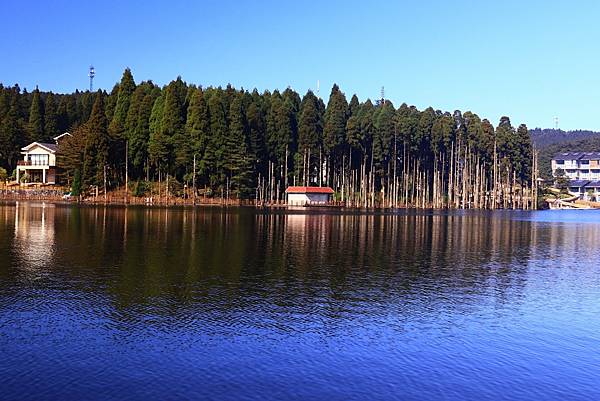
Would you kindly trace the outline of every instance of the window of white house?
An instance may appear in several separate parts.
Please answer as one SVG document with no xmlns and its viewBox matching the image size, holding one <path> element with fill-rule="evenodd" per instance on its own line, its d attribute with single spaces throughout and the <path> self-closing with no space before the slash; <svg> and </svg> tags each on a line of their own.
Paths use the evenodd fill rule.
<svg viewBox="0 0 600 401">
<path fill-rule="evenodd" d="M 47 154 L 32 154 L 28 156 L 29 160 L 31 163 L 31 165 L 48 165 L 48 161 L 49 157 Z"/>
</svg>

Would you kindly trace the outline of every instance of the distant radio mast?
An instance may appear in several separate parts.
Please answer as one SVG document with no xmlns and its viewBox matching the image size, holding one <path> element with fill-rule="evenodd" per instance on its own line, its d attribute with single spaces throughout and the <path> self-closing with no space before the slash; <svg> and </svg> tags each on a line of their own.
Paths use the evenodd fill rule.
<svg viewBox="0 0 600 401">
<path fill-rule="evenodd" d="M 90 84 L 89 89 L 91 93 L 93 90 L 93 80 L 95 76 L 95 71 L 94 66 L 91 65 L 89 68 L 89 73 L 88 75 L 90 80 Z"/>
<path fill-rule="evenodd" d="M 385 97 L 384 86 L 382 86 L 381 89 L 381 104 L 383 105 L 385 102 Z"/>
<path fill-rule="evenodd" d="M 555 116 L 554 118 L 555 128 L 557 131 L 559 128 L 559 117 Z"/>
<path fill-rule="evenodd" d="M 320 86 L 320 80 L 317 80 L 317 86 L 316 90 L 317 94 L 317 98 L 319 96 Z"/>
</svg>

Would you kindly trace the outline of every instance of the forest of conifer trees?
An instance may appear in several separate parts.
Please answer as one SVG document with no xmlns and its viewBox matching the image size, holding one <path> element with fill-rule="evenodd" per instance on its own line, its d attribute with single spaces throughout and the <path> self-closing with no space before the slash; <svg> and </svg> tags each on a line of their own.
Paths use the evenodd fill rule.
<svg viewBox="0 0 600 401">
<path fill-rule="evenodd" d="M 85 187 L 106 185 L 110 189 L 122 187 L 128 179 L 129 188 L 142 182 L 170 181 L 172 189 L 185 185 L 209 196 L 227 196 L 236 199 L 251 199 L 263 203 L 282 201 L 287 185 L 331 186 L 336 192 L 336 200 L 350 206 L 369 207 L 533 208 L 536 202 L 536 161 L 527 127 L 523 124 L 515 128 L 508 117 L 502 117 L 497 126 L 469 111 L 441 112 L 430 107 L 422 111 L 403 103 L 397 108 L 387 99 L 360 101 L 355 94 L 349 100 L 337 85 L 333 86 L 327 104 L 310 90 L 302 97 L 292 89 L 259 92 L 240 89 L 191 86 L 179 78 L 161 88 L 149 80 L 136 84 L 130 70 L 126 68 L 120 81 L 109 94 L 104 91 L 63 94 L 21 90 L 18 85 L 11 87 L 0 86 L 0 165 L 12 173 L 20 156 L 20 147 L 34 141 L 47 142 L 66 130 L 73 135 L 59 145 L 59 158 L 63 182 L 69 184 L 76 175 Z"/>
</svg>

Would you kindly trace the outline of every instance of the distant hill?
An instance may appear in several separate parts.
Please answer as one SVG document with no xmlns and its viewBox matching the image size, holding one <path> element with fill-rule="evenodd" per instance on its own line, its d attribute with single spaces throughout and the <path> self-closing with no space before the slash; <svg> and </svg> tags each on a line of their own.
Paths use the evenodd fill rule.
<svg viewBox="0 0 600 401">
<path fill-rule="evenodd" d="M 534 128 L 536 129 L 529 130 L 533 143 L 539 149 L 553 144 L 576 141 L 591 138 L 600 138 L 600 132 L 598 132 L 587 130 L 581 130 L 565 131 L 558 129 L 548 129 Z M 600 151 L 600 149 L 595 149 L 595 151 Z"/>
</svg>

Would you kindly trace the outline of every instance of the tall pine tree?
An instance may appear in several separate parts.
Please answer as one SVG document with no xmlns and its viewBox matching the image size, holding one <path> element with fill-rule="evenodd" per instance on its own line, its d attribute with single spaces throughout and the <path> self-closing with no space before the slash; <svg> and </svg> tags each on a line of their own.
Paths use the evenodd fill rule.
<svg viewBox="0 0 600 401">
<path fill-rule="evenodd" d="M 48 141 L 61 134 L 59 130 L 59 124 L 57 110 L 57 106 L 55 102 L 55 97 L 53 93 L 49 92 L 46 97 L 45 101 L 44 114 L 44 128 L 45 136 Z"/>
<path fill-rule="evenodd" d="M 209 117 L 208 106 L 205 100 L 203 92 L 201 88 L 193 88 L 191 91 L 190 101 L 187 111 L 187 116 L 185 130 L 185 134 L 187 141 L 187 146 L 182 154 L 185 154 L 186 163 L 193 162 L 195 156 L 197 167 L 204 155 L 210 136 L 210 121 Z M 196 175 L 200 169 L 197 168 Z"/>
<path fill-rule="evenodd" d="M 110 132 L 113 137 L 121 139 L 125 138 L 126 121 L 131 101 L 132 96 L 136 88 L 136 85 L 132 74 L 129 68 L 126 68 L 123 73 L 121 80 L 118 86 L 118 89 L 114 111 L 109 127 Z"/>
<path fill-rule="evenodd" d="M 43 103 L 39 91 L 36 87 L 32 94 L 32 100 L 31 105 L 29 111 L 29 118 L 27 128 L 27 138 L 29 142 L 38 141 L 42 142 L 45 140 L 44 129 L 44 116 Z"/>
<path fill-rule="evenodd" d="M 25 134 L 22 121 L 19 115 L 19 109 L 20 107 L 17 95 L 13 95 L 8 112 L 7 113 L 2 120 L 0 124 L 0 156 L 4 166 L 11 170 L 15 168 L 17 161 L 20 157 L 20 147 L 24 145 L 26 141 Z"/>
<path fill-rule="evenodd" d="M 90 117 L 85 126 L 86 135 L 86 139 L 83 170 L 83 180 L 88 184 L 102 186 L 104 182 L 104 171 L 108 168 L 110 144 L 110 137 L 108 131 L 108 125 L 105 113 L 104 104 L 104 96 L 102 92 L 98 90 L 93 106 Z"/>
<path fill-rule="evenodd" d="M 243 108 L 241 95 L 237 95 L 231 102 L 229 114 L 230 122 L 227 136 L 225 142 L 225 150 L 224 165 L 227 176 L 230 180 L 231 186 L 239 197 L 244 198 L 252 194 L 253 161 L 248 151 L 247 130 L 247 125 Z"/>
<path fill-rule="evenodd" d="M 332 180 L 335 172 L 339 170 L 341 163 L 341 158 L 344 152 L 345 136 L 345 131 L 348 114 L 348 104 L 345 96 L 340 90 L 336 83 L 332 88 L 330 96 L 325 113 L 324 120 L 323 142 L 325 154 L 327 157 L 328 164 L 327 180 L 329 185 L 333 184 Z"/>
<path fill-rule="evenodd" d="M 185 127 L 187 86 L 179 76 L 175 81 L 173 81 L 165 88 L 164 95 L 164 107 L 161 128 L 162 134 L 170 146 L 170 150 L 166 161 L 170 174 L 183 174 L 189 166 L 189 160 L 188 155 L 189 143 L 185 135 Z"/>
</svg>

